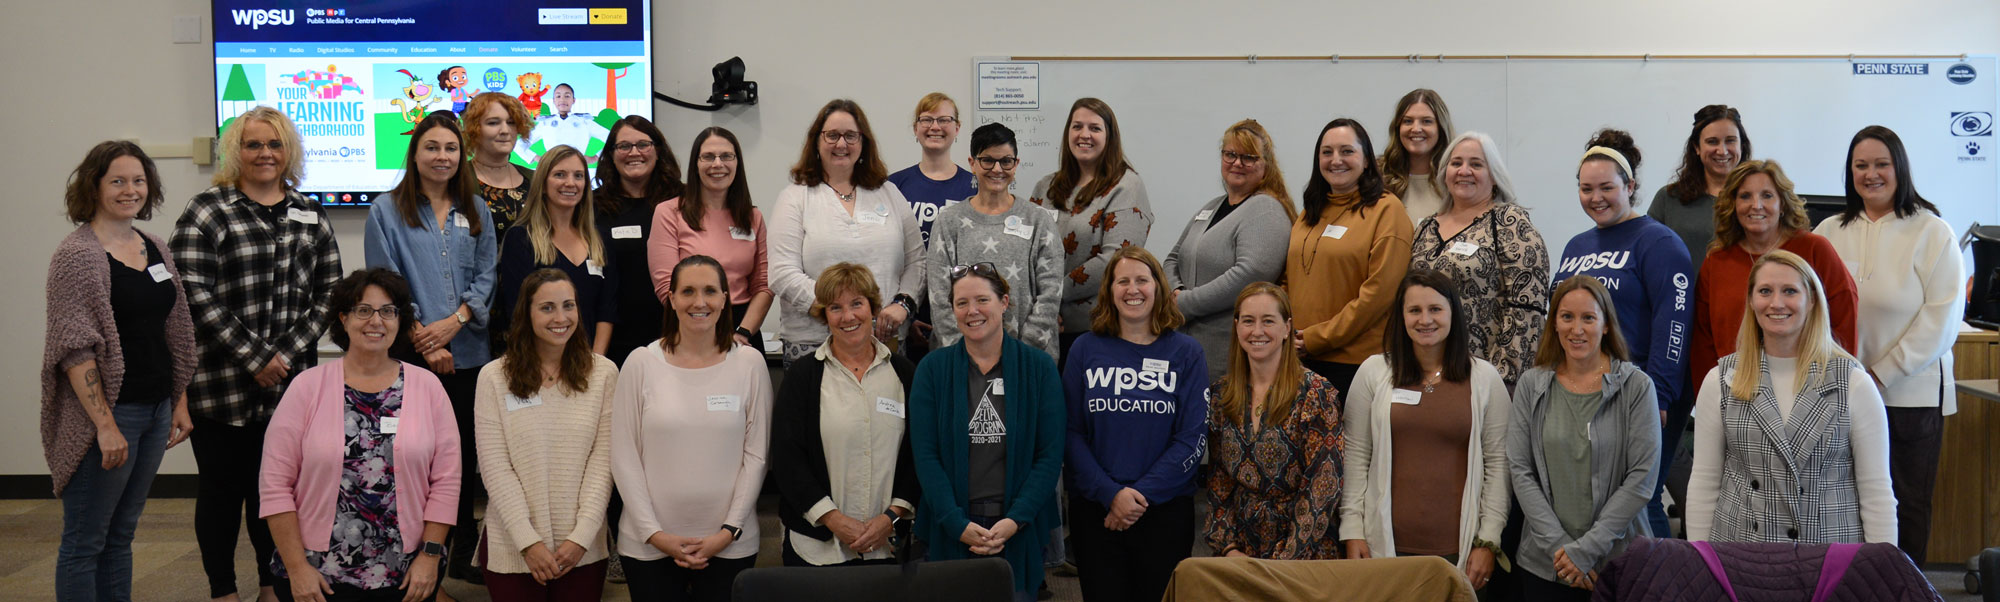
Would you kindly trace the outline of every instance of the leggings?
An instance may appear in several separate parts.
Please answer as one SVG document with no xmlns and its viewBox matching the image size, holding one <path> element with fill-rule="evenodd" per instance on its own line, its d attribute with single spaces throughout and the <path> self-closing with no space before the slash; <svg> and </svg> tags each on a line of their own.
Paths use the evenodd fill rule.
<svg viewBox="0 0 2000 602">
<path fill-rule="evenodd" d="M 252 563 L 256 568 L 259 586 L 275 586 L 279 582 L 268 569 L 275 546 L 265 521 L 260 519 L 258 485 L 266 424 L 258 421 L 239 427 L 194 415 L 195 428 L 190 438 L 200 474 L 193 523 L 211 598 L 237 593 L 235 554 L 238 532 L 246 523 L 254 555 Z"/>
</svg>

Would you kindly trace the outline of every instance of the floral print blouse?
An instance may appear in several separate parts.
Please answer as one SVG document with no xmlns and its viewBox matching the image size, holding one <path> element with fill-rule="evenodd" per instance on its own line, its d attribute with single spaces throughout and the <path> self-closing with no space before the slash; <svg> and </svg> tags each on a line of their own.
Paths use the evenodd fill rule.
<svg viewBox="0 0 2000 602">
<path fill-rule="evenodd" d="M 335 528 L 326 552 L 305 551 L 306 559 L 331 583 L 341 583 L 365 590 L 400 587 L 407 564 L 396 513 L 395 470 L 393 462 L 393 435 L 381 432 L 382 418 L 397 416 L 402 403 L 404 383 L 400 374 L 392 386 L 377 393 L 365 393 L 345 387 L 345 458 L 335 510 Z M 273 574 L 282 577 L 288 576 L 282 561 L 275 554 L 271 560 Z"/>
<path fill-rule="evenodd" d="M 1264 424 L 1254 432 L 1246 415 L 1239 424 L 1211 411 L 1208 419 L 1211 463 L 1207 489 L 1211 508 L 1205 530 L 1207 542 L 1218 555 L 1231 547 L 1260 559 L 1336 559 L 1342 556 L 1338 525 L 1345 443 L 1341 424 L 1342 412 L 1333 383 L 1308 370 L 1303 377 L 1289 416 L 1281 422 Z M 1210 388 L 1211 399 L 1219 397 L 1229 386 L 1226 378 Z"/>
<path fill-rule="evenodd" d="M 1516 204 L 1496 201 L 1469 225 L 1448 239 L 1442 237 L 1436 217 L 1425 218 L 1417 227 L 1413 246 L 1411 270 L 1434 269 L 1448 276 L 1457 287 L 1465 311 L 1472 354 L 1493 364 L 1510 387 L 1532 364 L 1549 303 L 1551 262 L 1544 241 L 1531 222 L 1528 210 Z"/>
</svg>

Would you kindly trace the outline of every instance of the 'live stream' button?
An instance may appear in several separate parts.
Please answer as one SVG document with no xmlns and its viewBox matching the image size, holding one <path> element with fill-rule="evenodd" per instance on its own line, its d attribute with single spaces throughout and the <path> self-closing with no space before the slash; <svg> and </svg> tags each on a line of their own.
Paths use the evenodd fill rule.
<svg viewBox="0 0 2000 602">
<path fill-rule="evenodd" d="M 586 25 L 590 23 L 592 15 L 590 9 L 573 8 L 544 8 L 538 10 L 538 25 Z"/>
</svg>

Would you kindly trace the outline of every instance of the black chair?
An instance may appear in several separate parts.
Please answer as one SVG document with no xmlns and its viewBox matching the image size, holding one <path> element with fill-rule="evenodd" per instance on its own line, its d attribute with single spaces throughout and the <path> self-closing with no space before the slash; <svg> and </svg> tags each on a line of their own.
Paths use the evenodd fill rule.
<svg viewBox="0 0 2000 602">
<path fill-rule="evenodd" d="M 1013 581 L 1009 564 L 1002 558 L 976 559 L 849 567 L 780 567 L 751 569 L 739 574 L 733 585 L 733 600 L 737 602 L 786 602 L 804 600 L 819 602 L 874 602 L 878 601 L 939 602 L 1012 602 Z"/>
</svg>

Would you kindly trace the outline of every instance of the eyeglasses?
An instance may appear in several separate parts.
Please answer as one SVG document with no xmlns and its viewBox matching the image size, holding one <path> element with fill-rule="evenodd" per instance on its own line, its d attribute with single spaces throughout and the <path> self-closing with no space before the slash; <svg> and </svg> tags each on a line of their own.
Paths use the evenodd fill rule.
<svg viewBox="0 0 2000 602">
<path fill-rule="evenodd" d="M 967 265 L 958 265 L 951 268 L 950 279 L 954 283 L 969 274 L 996 280 L 1001 279 L 994 264 L 990 262 L 980 262 Z"/>
<path fill-rule="evenodd" d="M 400 316 L 400 309 L 394 305 L 378 307 L 373 307 L 366 305 L 356 305 L 345 312 L 350 316 L 363 321 L 371 319 L 379 315 L 386 321 L 394 321 Z"/>
<path fill-rule="evenodd" d="M 247 151 L 254 153 L 268 149 L 275 152 L 283 151 L 283 145 L 281 141 L 277 140 L 272 140 L 268 142 L 254 140 L 243 143 L 242 148 Z"/>
<path fill-rule="evenodd" d="M 1246 166 L 1254 166 L 1261 162 L 1262 158 L 1260 155 L 1239 153 L 1227 150 L 1222 150 L 1221 153 L 1222 160 L 1226 163 L 1237 163 Z"/>
<path fill-rule="evenodd" d="M 623 142 L 615 144 L 613 147 L 617 152 L 622 153 L 630 152 L 634 151 L 643 152 L 651 151 L 655 146 L 651 141 L 642 140 L 637 142 Z"/>
<path fill-rule="evenodd" d="M 850 144 L 858 144 L 862 139 L 861 133 L 857 131 L 845 131 L 823 130 L 820 134 L 821 140 L 828 144 L 835 144 L 844 141 Z"/>
<path fill-rule="evenodd" d="M 992 169 L 997 166 L 1002 169 L 1013 169 L 1019 162 L 1018 157 L 1010 156 L 997 158 L 982 156 L 974 157 L 974 161 L 982 168 L 987 169 Z"/>
<path fill-rule="evenodd" d="M 734 163 L 739 157 L 733 153 L 706 153 L 698 156 L 697 160 L 701 163 Z"/>
<path fill-rule="evenodd" d="M 921 126 L 930 127 L 934 125 L 943 126 L 947 126 L 959 123 L 958 117 L 950 116 L 938 116 L 936 117 L 928 116 L 916 118 L 916 123 Z"/>
</svg>

